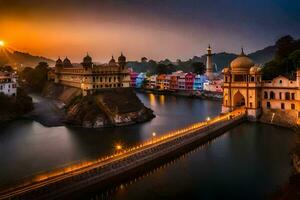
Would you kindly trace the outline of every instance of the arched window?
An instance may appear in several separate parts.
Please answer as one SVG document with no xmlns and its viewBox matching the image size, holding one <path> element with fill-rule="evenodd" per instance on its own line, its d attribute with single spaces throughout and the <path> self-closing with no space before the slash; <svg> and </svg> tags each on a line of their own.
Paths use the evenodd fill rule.
<svg viewBox="0 0 300 200">
<path fill-rule="evenodd" d="M 264 95 L 264 99 L 268 99 L 268 94 L 265 90 Z"/>
<path fill-rule="evenodd" d="M 281 103 L 281 109 L 285 109 L 285 104 L 283 103 Z"/>
<path fill-rule="evenodd" d="M 275 94 L 272 90 L 270 93 L 270 99 L 275 99 Z"/>
<path fill-rule="evenodd" d="M 294 110 L 295 108 L 295 104 L 292 103 L 291 105 L 291 109 Z"/>
</svg>

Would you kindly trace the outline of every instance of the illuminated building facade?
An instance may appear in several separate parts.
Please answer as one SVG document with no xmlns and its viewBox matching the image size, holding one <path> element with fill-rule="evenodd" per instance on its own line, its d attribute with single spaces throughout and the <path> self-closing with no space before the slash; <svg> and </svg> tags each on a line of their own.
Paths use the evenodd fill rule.
<svg viewBox="0 0 300 200">
<path fill-rule="evenodd" d="M 224 113 L 228 112 L 237 107 L 242 106 L 246 106 L 249 119 L 255 120 L 263 113 L 271 111 L 275 114 L 276 111 L 281 111 L 291 118 L 296 119 L 300 118 L 300 71 L 298 68 L 297 73 L 296 80 L 291 80 L 282 76 L 277 77 L 270 81 L 262 81 L 262 75 L 261 68 L 255 64 L 250 58 L 246 56 L 242 49 L 242 53 L 235 59 L 231 62 L 230 66 L 223 69 L 222 73 L 224 74 L 223 97 L 222 112 Z"/>
<path fill-rule="evenodd" d="M 55 83 L 69 86 L 79 88 L 82 90 L 83 95 L 90 94 L 98 90 L 110 88 L 123 88 L 130 87 L 130 74 L 126 66 L 126 58 L 122 53 L 118 59 L 117 63 L 113 57 L 108 64 L 96 65 L 92 62 L 92 58 L 88 55 L 83 58 L 83 62 L 78 66 L 74 66 L 67 57 L 63 61 L 59 58 L 56 62 L 55 69 Z"/>
</svg>

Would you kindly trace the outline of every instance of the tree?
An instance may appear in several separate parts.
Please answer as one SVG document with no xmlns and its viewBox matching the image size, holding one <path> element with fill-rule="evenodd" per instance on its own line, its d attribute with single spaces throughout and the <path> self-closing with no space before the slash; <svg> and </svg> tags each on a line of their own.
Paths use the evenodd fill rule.
<svg viewBox="0 0 300 200">
<path fill-rule="evenodd" d="M 276 60 L 279 61 L 280 61 L 286 57 L 295 50 L 295 42 L 294 38 L 289 35 L 282 37 L 279 39 L 278 39 L 276 43 L 277 51 L 275 55 Z"/>
<path fill-rule="evenodd" d="M 0 67 L 0 71 L 3 72 L 13 72 L 14 71 L 12 67 L 7 65 L 6 66 Z"/>
<path fill-rule="evenodd" d="M 298 50 L 297 50 L 291 53 L 288 58 L 290 60 L 294 67 L 300 67 L 300 49 Z"/>
<path fill-rule="evenodd" d="M 206 69 L 205 65 L 201 62 L 195 62 L 193 63 L 192 64 L 193 72 L 197 74 L 203 75 L 205 73 Z"/>
</svg>

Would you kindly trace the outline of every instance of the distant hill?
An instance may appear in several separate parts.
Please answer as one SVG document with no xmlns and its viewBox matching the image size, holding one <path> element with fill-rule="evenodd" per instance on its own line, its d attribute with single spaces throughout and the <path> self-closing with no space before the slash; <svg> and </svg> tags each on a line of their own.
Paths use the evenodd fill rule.
<svg viewBox="0 0 300 200">
<path fill-rule="evenodd" d="M 55 61 L 44 57 L 39 56 L 35 56 L 28 53 L 25 53 L 17 51 L 12 52 L 5 50 L 1 50 L 0 53 L 0 66 L 7 65 L 9 65 L 13 67 L 21 67 L 19 66 L 28 67 L 35 67 L 40 62 L 46 62 L 51 66 L 55 64 Z"/>
<path fill-rule="evenodd" d="M 254 52 L 247 55 L 257 64 L 264 64 L 272 60 L 275 54 L 276 50 L 276 46 L 269 46 L 265 48 Z M 171 61 L 167 59 L 161 61 L 155 62 L 158 64 L 162 64 L 166 65 L 171 64 L 175 65 L 176 69 L 188 72 L 193 70 L 191 65 L 195 62 L 201 62 L 205 64 L 206 62 L 206 55 L 202 55 L 201 57 L 195 56 L 189 60 L 183 61 L 171 62 Z M 225 66 L 229 66 L 231 61 L 237 57 L 238 55 L 236 54 L 224 52 L 220 52 L 213 55 L 213 63 L 215 63 L 215 70 L 217 71 L 221 71 Z M 130 61 L 127 66 L 133 68 L 134 71 L 139 72 L 144 72 L 149 71 L 147 72 L 154 73 L 155 71 L 155 65 L 152 64 L 152 65 L 148 62 L 144 62 Z"/>
</svg>

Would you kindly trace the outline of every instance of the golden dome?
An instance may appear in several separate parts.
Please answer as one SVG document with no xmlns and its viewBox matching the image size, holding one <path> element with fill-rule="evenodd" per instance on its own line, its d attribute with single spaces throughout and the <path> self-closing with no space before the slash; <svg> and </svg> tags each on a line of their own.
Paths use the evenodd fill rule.
<svg viewBox="0 0 300 200">
<path fill-rule="evenodd" d="M 254 62 L 248 57 L 244 54 L 243 50 L 242 48 L 242 53 L 236 58 L 232 61 L 230 65 L 233 72 L 242 73 L 248 73 L 251 67 L 254 66 Z"/>
</svg>

